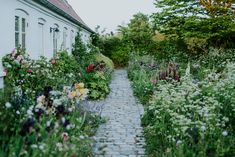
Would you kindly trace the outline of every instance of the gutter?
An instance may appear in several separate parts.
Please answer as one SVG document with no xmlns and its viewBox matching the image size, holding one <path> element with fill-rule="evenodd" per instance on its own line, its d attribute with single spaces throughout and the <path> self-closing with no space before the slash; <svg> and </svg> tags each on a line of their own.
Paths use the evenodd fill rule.
<svg viewBox="0 0 235 157">
<path fill-rule="evenodd" d="M 67 19 L 83 28 L 84 29 L 91 33 L 94 33 L 94 31 L 87 26 L 86 26 L 77 20 L 72 17 L 68 14 L 59 8 L 55 6 L 46 0 L 32 0 L 34 1 L 41 4 L 51 10 L 62 16 Z"/>
</svg>

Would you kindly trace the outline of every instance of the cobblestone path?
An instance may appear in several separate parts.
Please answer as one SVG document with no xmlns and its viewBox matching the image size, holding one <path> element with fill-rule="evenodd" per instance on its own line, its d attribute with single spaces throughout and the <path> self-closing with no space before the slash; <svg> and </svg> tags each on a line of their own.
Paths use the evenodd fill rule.
<svg viewBox="0 0 235 157">
<path fill-rule="evenodd" d="M 94 138 L 96 142 L 93 149 L 96 157 L 140 157 L 145 156 L 144 143 L 145 143 L 143 135 L 143 130 L 140 124 L 141 122 L 140 118 L 143 113 L 143 106 L 137 102 L 133 94 L 130 83 L 128 79 L 126 70 L 116 70 L 113 75 L 112 81 L 110 85 L 111 91 L 109 96 L 103 101 L 100 103 L 104 103 L 104 107 L 101 116 L 108 120 L 107 122 L 101 125 L 98 130 L 96 135 Z"/>
</svg>

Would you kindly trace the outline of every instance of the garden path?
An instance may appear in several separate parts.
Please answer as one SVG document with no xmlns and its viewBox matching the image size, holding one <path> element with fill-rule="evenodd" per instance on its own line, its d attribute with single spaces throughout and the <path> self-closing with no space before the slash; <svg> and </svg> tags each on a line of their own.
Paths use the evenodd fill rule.
<svg viewBox="0 0 235 157">
<path fill-rule="evenodd" d="M 94 138 L 96 142 L 94 146 L 94 152 L 95 156 L 100 157 L 140 157 L 144 156 L 145 152 L 144 147 L 145 141 L 143 135 L 143 129 L 141 126 L 141 116 L 144 111 L 143 106 L 137 102 L 136 98 L 133 96 L 133 92 L 129 81 L 127 77 L 127 72 L 123 68 L 119 70 L 115 70 L 114 72 L 112 81 L 110 85 L 111 91 L 109 95 L 102 103 L 104 103 L 104 107 L 101 114 L 102 117 L 107 119 L 107 122 L 101 125 L 98 130 L 96 135 Z"/>
</svg>

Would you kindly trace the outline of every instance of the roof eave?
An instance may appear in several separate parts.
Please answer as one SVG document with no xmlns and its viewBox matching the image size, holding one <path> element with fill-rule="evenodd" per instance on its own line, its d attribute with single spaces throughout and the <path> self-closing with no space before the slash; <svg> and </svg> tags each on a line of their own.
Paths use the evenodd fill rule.
<svg viewBox="0 0 235 157">
<path fill-rule="evenodd" d="M 58 14 L 64 17 L 77 25 L 91 33 L 94 33 L 94 31 L 77 20 L 72 17 L 68 14 L 59 8 L 55 6 L 46 0 L 33 0 L 38 3 L 39 3 L 48 8 L 52 10 Z"/>
</svg>

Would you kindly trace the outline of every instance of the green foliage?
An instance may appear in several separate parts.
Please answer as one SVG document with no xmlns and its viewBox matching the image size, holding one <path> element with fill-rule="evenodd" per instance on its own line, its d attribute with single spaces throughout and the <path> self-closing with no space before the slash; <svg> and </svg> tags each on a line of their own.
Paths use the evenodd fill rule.
<svg viewBox="0 0 235 157">
<path fill-rule="evenodd" d="M 0 94 L 0 120 L 7 123 L 0 123 L 0 156 L 24 156 L 28 157 L 35 156 L 92 156 L 91 140 L 88 136 L 93 136 L 100 122 L 100 116 L 89 114 L 83 107 L 83 101 L 88 95 L 88 90 L 84 86 L 91 88 L 89 97 L 93 99 L 104 98 L 109 92 L 108 84 L 110 80 L 113 67 L 112 61 L 106 57 L 100 54 L 98 49 L 92 45 L 84 45 L 81 40 L 79 34 L 76 38 L 76 43 L 74 47 L 73 55 L 68 55 L 67 51 L 57 53 L 56 57 L 49 60 L 43 57 L 37 60 L 30 59 L 25 50 L 19 48 L 11 53 L 3 57 L 3 65 L 7 74 L 5 78 L 5 88 Z M 94 71 L 92 68 L 92 73 L 87 72 L 87 66 L 92 63 L 96 65 Z M 77 84 L 78 81 L 85 81 L 85 85 L 82 83 Z M 87 49 L 89 46 L 89 52 Z"/>
<path fill-rule="evenodd" d="M 85 58 L 86 58 L 87 51 L 87 47 L 86 46 L 82 41 L 81 37 L 80 32 L 78 32 L 75 38 L 75 43 L 73 47 L 73 51 L 72 52 L 73 56 L 76 56 L 74 57 L 78 60 L 76 61 L 81 61 Z"/>
<path fill-rule="evenodd" d="M 78 80 L 79 64 L 73 56 L 70 56 L 65 52 L 58 53 L 57 56 L 49 61 L 43 57 L 38 60 L 31 60 L 23 49 L 18 49 L 7 55 L 3 59 L 3 64 L 7 72 L 5 79 L 6 84 L 3 92 L 1 92 L 0 107 L 0 118 L 1 122 L 7 122 L 0 124 L 0 156 L 69 156 L 75 155 L 80 156 L 90 156 L 92 151 L 90 145 L 92 141 L 87 137 L 93 135 L 100 121 L 99 116 L 91 115 L 85 111 L 82 107 L 83 100 L 87 97 L 88 90 L 84 88 L 84 83 L 75 84 Z M 77 107 L 78 103 L 81 104 L 79 108 Z"/>
<path fill-rule="evenodd" d="M 87 75 L 86 81 L 88 84 L 87 83 L 89 90 L 90 88 L 89 98 L 94 100 L 99 99 L 104 99 L 107 95 L 109 92 L 110 91 L 108 85 L 109 81 L 109 77 L 108 79 L 103 72 L 94 72 L 96 73 L 91 73 Z"/>
<path fill-rule="evenodd" d="M 114 69 L 114 65 L 113 61 L 109 58 L 100 53 L 99 53 L 95 55 L 95 58 L 97 62 L 102 62 L 102 61 L 106 64 L 109 71 L 113 71 Z"/>
<path fill-rule="evenodd" d="M 154 20 L 155 28 L 161 32 L 177 40 L 183 40 L 188 44 L 189 52 L 193 52 L 195 54 L 203 52 L 203 53 L 207 52 L 209 46 L 218 47 L 230 48 L 234 47 L 234 43 L 232 42 L 234 39 L 234 29 L 235 31 L 234 16 L 227 13 L 225 14 L 221 14 L 220 11 L 217 11 L 218 15 L 210 17 L 206 9 L 202 9 L 204 8 L 200 6 L 202 2 L 189 0 L 185 1 L 178 1 L 175 4 L 175 1 L 156 1 L 155 6 L 163 9 L 152 16 Z M 227 3 L 217 3 L 221 6 Z M 207 6 L 212 9 L 212 6 Z M 195 42 L 198 41 L 198 44 Z M 228 8 L 232 6 L 228 6 Z"/>
<path fill-rule="evenodd" d="M 133 57 L 129 65 L 128 76 L 132 80 L 134 92 L 142 103 L 147 105 L 142 121 L 144 128 L 145 136 L 147 145 L 146 148 L 150 156 L 175 156 L 179 157 L 190 156 L 235 156 L 234 147 L 235 142 L 234 131 L 234 116 L 233 111 L 235 107 L 234 105 L 235 101 L 233 97 L 234 65 L 234 50 L 221 50 L 211 49 L 208 55 L 203 55 L 198 58 L 193 58 L 185 71 L 184 68 L 185 62 L 179 58 L 181 74 L 184 73 L 183 77 L 180 78 L 180 82 L 173 81 L 169 81 L 169 77 L 164 80 L 155 79 L 158 75 L 164 62 L 163 60 L 158 60 L 158 64 L 150 57 Z M 202 74 L 200 82 L 197 78 Z"/>
<path fill-rule="evenodd" d="M 129 53 L 130 49 L 129 49 L 128 45 L 126 45 L 124 41 L 119 37 L 114 36 L 108 37 L 109 36 L 100 38 L 102 44 L 100 44 L 101 53 L 105 55 L 111 59 L 112 59 L 116 67 L 123 67 L 127 65 L 128 63 L 129 57 Z"/>
<path fill-rule="evenodd" d="M 130 44 L 131 50 L 141 55 L 146 54 L 148 54 L 151 49 L 151 47 L 153 43 L 152 39 L 154 34 L 154 32 L 150 23 L 149 20 L 148 16 L 141 13 L 137 13 L 139 14 L 135 14 L 126 28 L 123 28 L 120 30 L 123 36 L 123 40 L 126 41 L 127 44 Z"/>
</svg>

